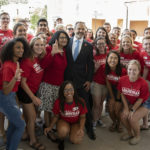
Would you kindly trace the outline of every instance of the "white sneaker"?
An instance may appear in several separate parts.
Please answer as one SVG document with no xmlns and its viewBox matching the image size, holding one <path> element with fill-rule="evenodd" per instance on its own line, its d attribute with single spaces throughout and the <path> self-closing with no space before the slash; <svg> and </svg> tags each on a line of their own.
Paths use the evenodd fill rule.
<svg viewBox="0 0 150 150">
<path fill-rule="evenodd" d="M 96 129 L 97 122 L 93 122 L 93 130 L 97 130 Z"/>
</svg>

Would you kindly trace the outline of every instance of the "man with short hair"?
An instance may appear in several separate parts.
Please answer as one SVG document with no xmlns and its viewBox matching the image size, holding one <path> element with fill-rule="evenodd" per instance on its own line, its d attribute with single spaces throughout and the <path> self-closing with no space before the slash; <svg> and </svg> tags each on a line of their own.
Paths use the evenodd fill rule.
<svg viewBox="0 0 150 150">
<path fill-rule="evenodd" d="M 87 132 L 88 135 L 90 139 L 95 140 L 96 138 L 92 126 L 92 115 L 90 106 L 89 101 L 89 91 L 91 82 L 92 82 L 94 70 L 93 55 L 93 48 L 91 44 L 87 42 L 84 38 L 85 34 L 85 24 L 82 22 L 78 22 L 75 24 L 74 31 L 75 35 L 71 39 L 70 38 L 69 45 L 66 50 L 67 62 L 68 65 L 67 66 L 65 73 L 65 80 L 71 80 L 73 83 L 77 91 L 78 95 L 84 99 L 85 100 L 88 111 L 88 112 L 86 115 L 86 121 L 85 125 Z"/>
<path fill-rule="evenodd" d="M 51 36 L 48 35 L 49 32 L 48 23 L 47 19 L 43 18 L 40 18 L 37 23 L 37 31 L 36 36 L 39 32 L 43 32 L 48 36 L 47 39 L 47 45 L 49 41 L 50 41 L 51 37 Z"/>
<path fill-rule="evenodd" d="M 13 38 L 13 34 L 12 30 L 9 29 L 10 17 L 8 13 L 6 12 L 4 12 L 0 14 L 0 50 L 1 50 L 5 43 L 11 39 Z"/>
<path fill-rule="evenodd" d="M 66 31 L 69 37 L 73 37 L 74 32 L 73 25 L 72 24 L 68 24 L 67 26 L 66 24 Z"/>
<path fill-rule="evenodd" d="M 113 33 L 117 35 L 117 44 L 120 44 L 119 35 L 120 37 L 121 31 L 120 27 L 113 27 L 112 32 Z"/>
</svg>

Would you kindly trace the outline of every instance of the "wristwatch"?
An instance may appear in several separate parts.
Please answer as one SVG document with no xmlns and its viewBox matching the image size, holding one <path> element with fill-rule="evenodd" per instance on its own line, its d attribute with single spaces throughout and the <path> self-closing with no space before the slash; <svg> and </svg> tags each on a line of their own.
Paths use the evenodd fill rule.
<svg viewBox="0 0 150 150">
<path fill-rule="evenodd" d="M 132 108 L 130 108 L 130 111 L 134 113 L 136 111 Z"/>
</svg>

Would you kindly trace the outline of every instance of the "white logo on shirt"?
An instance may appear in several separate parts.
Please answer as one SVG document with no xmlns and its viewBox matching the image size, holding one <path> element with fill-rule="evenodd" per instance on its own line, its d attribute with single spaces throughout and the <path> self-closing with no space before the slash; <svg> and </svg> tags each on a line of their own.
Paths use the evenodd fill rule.
<svg viewBox="0 0 150 150">
<path fill-rule="evenodd" d="M 40 73 L 42 70 L 43 72 L 43 70 L 38 63 L 35 63 L 33 66 L 34 69 L 36 73 Z"/>
<path fill-rule="evenodd" d="M 108 80 L 109 80 L 117 81 L 121 78 L 113 75 L 112 75 L 107 75 Z"/>
<path fill-rule="evenodd" d="M 138 97 L 140 94 L 140 90 L 132 89 L 124 87 L 122 87 L 122 90 L 123 94 L 130 96 Z"/>
</svg>

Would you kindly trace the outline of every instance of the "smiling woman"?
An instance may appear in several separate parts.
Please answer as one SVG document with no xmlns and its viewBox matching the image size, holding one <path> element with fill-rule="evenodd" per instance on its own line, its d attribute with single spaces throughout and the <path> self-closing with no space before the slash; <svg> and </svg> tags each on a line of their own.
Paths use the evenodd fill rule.
<svg viewBox="0 0 150 150">
<path fill-rule="evenodd" d="M 41 61 L 41 63 L 40 63 L 42 68 L 45 69 L 43 78 L 43 82 L 40 85 L 39 91 L 38 92 L 38 96 L 42 101 L 42 105 L 40 105 L 39 109 L 44 111 L 45 126 L 48 127 L 50 123 L 51 114 L 53 106 L 54 103 L 58 96 L 58 91 L 61 84 L 64 80 L 64 72 L 66 68 L 67 64 L 66 55 L 66 47 L 68 46 L 69 38 L 66 32 L 64 31 L 57 31 L 55 33 L 50 41 L 49 46 L 47 50 L 47 54 L 45 56 Z"/>
<path fill-rule="evenodd" d="M 26 27 L 25 26 L 23 23 L 19 23 L 15 24 L 15 25 L 13 29 L 13 35 L 15 38 L 18 37 L 25 37 L 23 38 L 27 39 Z"/>
<path fill-rule="evenodd" d="M 16 93 L 18 89 L 18 85 L 19 85 L 21 79 L 22 69 L 20 69 L 19 61 L 23 58 L 24 58 L 28 57 L 30 53 L 28 45 L 26 41 L 22 38 L 15 38 L 7 43 L 3 48 L 1 52 L 0 58 L 2 62 L 2 67 L 0 71 L 0 112 L 4 113 L 8 119 L 9 120 L 9 124 L 7 132 L 7 142 L 6 149 L 11 149 L 16 150 L 20 141 L 22 135 L 24 131 L 25 123 L 21 116 L 21 112 L 17 105 L 16 100 Z"/>
<path fill-rule="evenodd" d="M 129 143 L 132 145 L 138 144 L 140 140 L 140 128 L 139 123 L 140 119 L 147 115 L 150 108 L 150 102 L 148 86 L 147 82 L 142 78 L 140 76 L 140 72 L 141 68 L 140 63 L 136 60 L 131 60 L 128 65 L 127 71 L 128 69 L 128 75 L 121 78 L 119 82 L 118 89 L 121 93 L 121 97 L 123 104 L 123 110 L 121 114 L 121 120 L 126 129 L 127 129 L 128 133 L 123 134 L 121 138 L 121 140 L 125 141 L 129 140 Z"/>
<path fill-rule="evenodd" d="M 53 109 L 54 116 L 49 127 L 44 130 L 46 131 L 44 131 L 46 135 L 52 130 L 53 126 L 57 123 L 57 129 L 59 140 L 59 144 L 58 146 L 59 150 L 63 150 L 64 148 L 64 140 L 69 134 L 69 138 L 72 143 L 77 144 L 81 143 L 82 140 L 84 135 L 85 116 L 86 112 L 87 114 L 87 109 L 85 103 L 82 99 L 77 96 L 77 94 L 76 90 L 75 90 L 72 82 L 70 81 L 64 81 L 60 87 L 59 92 L 59 98 L 55 101 Z"/>
</svg>

